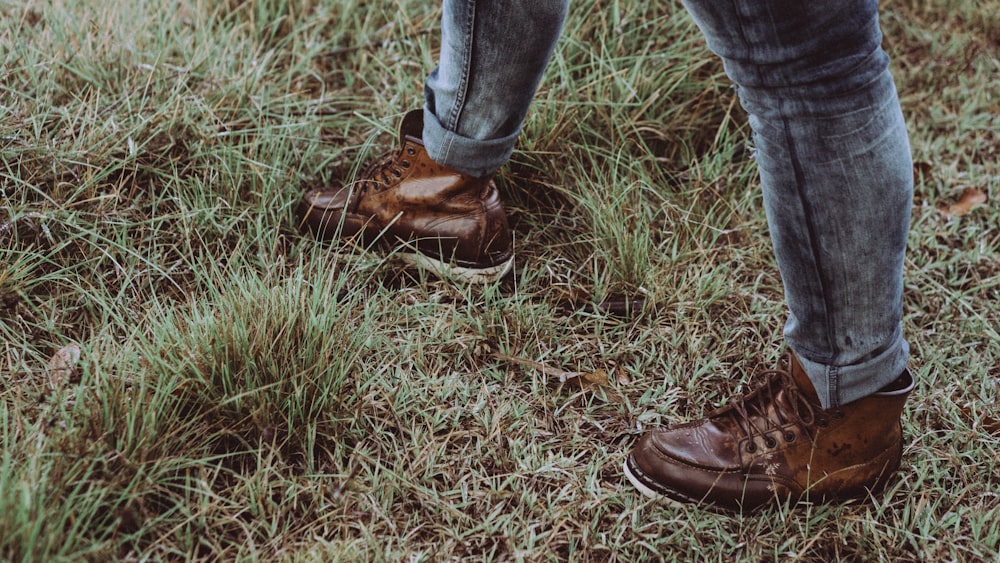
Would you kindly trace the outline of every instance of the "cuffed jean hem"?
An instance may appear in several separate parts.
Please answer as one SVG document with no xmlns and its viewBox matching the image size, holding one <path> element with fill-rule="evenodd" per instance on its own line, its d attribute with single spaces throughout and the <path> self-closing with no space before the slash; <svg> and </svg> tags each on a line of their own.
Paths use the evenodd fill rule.
<svg viewBox="0 0 1000 563">
<path fill-rule="evenodd" d="M 857 364 L 838 366 L 812 361 L 797 350 L 796 353 L 807 375 L 814 386 L 823 408 L 828 409 L 847 404 L 875 393 L 899 377 L 907 367 L 909 355 L 909 343 L 903 338 L 901 328 L 897 333 L 891 345 L 875 357 Z"/>
<path fill-rule="evenodd" d="M 464 137 L 445 128 L 430 108 L 425 105 L 424 112 L 423 141 L 428 154 L 437 163 L 478 178 L 484 177 L 494 173 L 509 160 L 513 152 L 520 129 L 511 135 L 497 139 L 481 140 Z"/>
</svg>

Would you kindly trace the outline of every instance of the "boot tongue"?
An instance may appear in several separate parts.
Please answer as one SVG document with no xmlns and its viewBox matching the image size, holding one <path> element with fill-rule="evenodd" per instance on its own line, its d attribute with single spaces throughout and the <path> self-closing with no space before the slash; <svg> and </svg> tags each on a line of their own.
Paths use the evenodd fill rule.
<svg viewBox="0 0 1000 563">
<path fill-rule="evenodd" d="M 406 113 L 401 122 L 399 130 L 399 146 L 403 146 L 408 141 L 414 141 L 422 145 L 422 138 L 424 115 L 423 109 L 415 109 Z"/>
<path fill-rule="evenodd" d="M 809 378 L 795 353 L 789 353 L 789 372 L 795 384 L 799 389 L 801 395 L 810 402 L 816 405 L 820 405 L 821 403 L 816 392 L 814 385 Z"/>
</svg>

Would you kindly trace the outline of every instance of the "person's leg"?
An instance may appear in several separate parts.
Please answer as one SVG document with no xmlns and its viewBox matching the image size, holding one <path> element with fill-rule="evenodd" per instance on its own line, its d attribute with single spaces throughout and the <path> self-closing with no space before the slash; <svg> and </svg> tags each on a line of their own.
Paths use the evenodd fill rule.
<svg viewBox="0 0 1000 563">
<path fill-rule="evenodd" d="M 737 2 L 732 14 L 718 10 L 718 3 L 690 0 L 687 4 L 713 50 L 723 58 L 727 72 L 738 85 L 741 100 L 750 116 L 770 230 L 790 310 L 785 336 L 801 360 L 825 407 L 836 406 L 869 395 L 896 377 L 906 366 L 909 351 L 901 330 L 903 263 L 912 197 L 912 165 L 905 126 L 881 41 L 876 0 L 833 0 L 806 2 L 783 0 Z"/>
<path fill-rule="evenodd" d="M 901 330 L 903 261 L 912 195 L 912 171 L 907 134 L 881 42 L 876 0 L 738 0 L 722 3 L 709 0 L 686 0 L 686 5 L 736 85 L 752 126 L 767 218 L 789 308 L 785 337 L 796 358 L 781 370 L 786 376 L 767 392 L 740 400 L 738 409 L 696 425 L 658 431 L 640 441 L 625 470 L 643 492 L 693 488 L 677 494 L 687 500 L 705 498 L 727 504 L 689 480 L 706 452 L 683 451 L 691 432 L 711 434 L 720 450 L 743 443 L 757 451 L 753 436 L 779 430 L 787 420 L 802 422 L 798 429 L 810 435 L 813 447 L 799 450 L 785 443 L 782 455 L 807 457 L 784 462 L 779 472 L 803 465 L 816 473 L 804 480 L 784 474 L 789 481 L 776 488 L 795 495 L 797 488 L 810 488 L 815 480 L 837 474 L 843 492 L 876 483 L 871 474 L 844 476 L 838 463 L 858 463 L 860 440 L 886 445 L 864 432 L 872 429 L 890 437 L 898 453 L 899 410 L 894 400 L 881 420 L 861 420 L 879 412 L 868 407 L 913 386 L 905 370 L 909 351 Z M 841 458 L 817 456 L 816 449 L 824 446 L 810 411 L 863 412 L 847 422 L 858 427 L 834 437 L 854 455 Z M 745 485 L 761 470 L 746 453 L 733 450 L 725 473 Z M 898 455 L 886 465 L 872 448 L 870 457 L 882 472 L 898 465 Z M 827 491 L 823 496 L 837 496 L 837 490 Z M 789 395 L 788 384 L 798 388 Z"/>
<path fill-rule="evenodd" d="M 473 176 L 482 177 L 493 173 L 509 159 L 527 112 L 562 30 L 570 0 L 506 0 L 502 2 L 487 2 L 472 0 L 445 0 L 443 9 L 441 53 L 438 66 L 426 80 L 423 139 L 429 153 L 435 161 Z"/>
<path fill-rule="evenodd" d="M 796 0 L 736 1 L 731 12 L 728 3 L 689 0 L 686 5 L 737 86 L 752 126 L 768 222 L 790 312 L 785 338 L 799 356 L 825 407 L 840 405 L 870 394 L 895 378 L 905 367 L 909 351 L 901 330 L 902 272 L 912 198 L 912 165 L 905 126 L 881 41 L 876 0 L 835 0 L 800 2 Z"/>
<path fill-rule="evenodd" d="M 515 0 L 507 2 L 486 2 L 471 0 L 447 0 L 443 5 L 442 44 L 439 65 L 425 81 L 425 108 L 409 112 L 401 124 L 398 145 L 393 152 L 365 169 L 353 183 L 308 191 L 298 209 L 301 226 L 325 239 L 358 241 L 369 247 L 376 242 L 400 247 L 396 255 L 443 277 L 470 282 L 491 282 L 503 276 L 513 264 L 513 242 L 503 206 L 491 175 L 509 159 L 524 118 L 561 31 L 569 0 Z"/>
</svg>

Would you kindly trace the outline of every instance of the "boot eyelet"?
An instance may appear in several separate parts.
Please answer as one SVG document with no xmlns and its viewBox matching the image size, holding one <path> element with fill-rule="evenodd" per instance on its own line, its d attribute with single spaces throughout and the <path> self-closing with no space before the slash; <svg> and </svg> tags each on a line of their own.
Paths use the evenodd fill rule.
<svg viewBox="0 0 1000 563">
<path fill-rule="evenodd" d="M 784 433 L 784 439 L 787 443 L 791 443 L 795 441 L 797 435 L 793 432 L 789 431 Z"/>
<path fill-rule="evenodd" d="M 400 163 L 403 168 L 409 168 L 411 165 L 410 161 L 406 160 L 402 160 L 401 163 Z"/>
<path fill-rule="evenodd" d="M 756 452 L 758 448 L 755 442 L 754 441 L 750 441 L 747 445 L 746 447 L 746 451 L 751 454 Z"/>
<path fill-rule="evenodd" d="M 776 447 L 777 445 L 777 440 L 776 440 L 770 436 L 765 439 L 765 444 L 767 448 L 772 449 Z"/>
<path fill-rule="evenodd" d="M 406 151 L 409 156 L 414 156 L 416 155 L 416 151 L 415 148 L 411 147 L 407 147 L 407 151 Z"/>
<path fill-rule="evenodd" d="M 397 168 L 392 170 L 393 174 L 397 179 L 402 177 L 402 171 L 399 169 Z"/>
</svg>

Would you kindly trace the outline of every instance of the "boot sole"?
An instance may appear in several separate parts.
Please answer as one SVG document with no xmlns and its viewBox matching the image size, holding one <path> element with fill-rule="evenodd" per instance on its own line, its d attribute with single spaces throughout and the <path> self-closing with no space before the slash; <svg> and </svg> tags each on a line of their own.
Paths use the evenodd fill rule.
<svg viewBox="0 0 1000 563">
<path fill-rule="evenodd" d="M 631 465 L 635 463 L 631 453 L 623 463 L 623 471 L 629 482 L 645 497 L 664 501 L 673 506 L 680 507 L 695 505 L 718 514 L 732 514 L 736 513 L 751 514 L 764 509 L 767 505 L 762 505 L 750 510 L 741 510 L 712 503 L 703 503 L 697 499 L 691 498 L 671 489 L 659 490 L 652 488 Z M 883 470 L 875 482 L 870 485 L 861 487 L 856 490 L 848 490 L 839 495 L 819 496 L 813 500 L 820 502 L 839 502 L 858 501 L 880 493 L 884 490 L 891 477 L 898 470 L 899 464 L 889 461 L 884 465 Z M 792 505 L 798 504 L 809 497 L 805 493 L 798 498 L 792 498 Z"/>
<path fill-rule="evenodd" d="M 623 463 L 623 470 L 629 482 L 644 496 L 651 499 L 656 499 L 665 501 L 669 504 L 678 507 L 688 506 L 693 503 L 697 503 L 697 501 L 691 500 L 687 502 L 681 501 L 659 491 L 653 489 L 642 480 L 642 478 L 635 474 L 630 466 L 630 461 L 634 461 L 631 453 Z"/>
<path fill-rule="evenodd" d="M 655 499 L 662 497 L 658 492 L 650 488 L 638 477 L 634 475 L 630 467 L 630 461 L 632 456 L 631 455 L 623 462 L 623 470 L 628 480 L 640 493 L 648 498 Z"/>
<path fill-rule="evenodd" d="M 630 462 L 634 462 L 631 453 L 623 464 L 623 470 L 629 482 L 645 497 L 659 501 L 676 508 L 682 508 L 695 506 L 699 509 L 722 515 L 743 514 L 751 514 L 755 511 L 745 511 L 688 497 L 671 489 L 657 490 L 650 487 L 643 480 L 630 466 Z"/>
<path fill-rule="evenodd" d="M 512 268 L 514 261 L 514 256 L 499 264 L 491 267 L 481 268 L 464 267 L 438 260 L 421 253 L 410 251 L 396 253 L 402 261 L 430 272 L 441 279 L 457 281 L 468 284 L 486 285 L 502 279 Z"/>
</svg>

